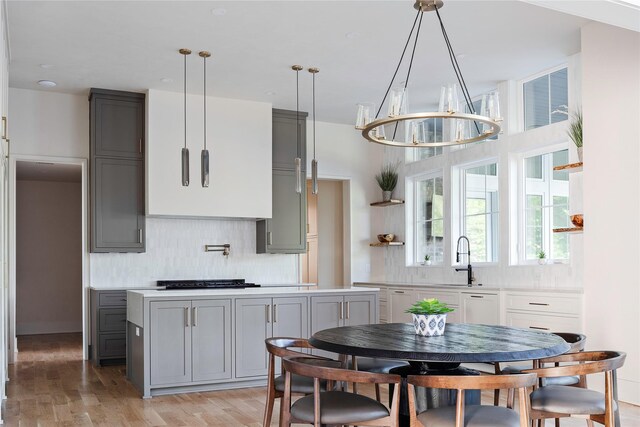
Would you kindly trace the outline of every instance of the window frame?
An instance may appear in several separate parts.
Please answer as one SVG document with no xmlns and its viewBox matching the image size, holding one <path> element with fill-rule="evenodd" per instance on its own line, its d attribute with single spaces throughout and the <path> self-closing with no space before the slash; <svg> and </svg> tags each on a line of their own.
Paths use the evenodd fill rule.
<svg viewBox="0 0 640 427">
<path fill-rule="evenodd" d="M 525 109 L 524 86 L 525 84 L 543 76 L 551 74 L 562 69 L 567 69 L 567 101 L 570 106 L 572 101 L 571 84 L 571 76 L 572 68 L 568 62 L 564 62 L 560 64 L 546 69 L 521 79 L 517 81 L 516 101 L 517 124 L 516 128 L 521 132 L 530 132 L 542 128 L 564 122 L 550 123 L 547 125 L 527 130 L 525 127 Z M 568 114 L 572 111 L 569 109 Z"/>
</svg>

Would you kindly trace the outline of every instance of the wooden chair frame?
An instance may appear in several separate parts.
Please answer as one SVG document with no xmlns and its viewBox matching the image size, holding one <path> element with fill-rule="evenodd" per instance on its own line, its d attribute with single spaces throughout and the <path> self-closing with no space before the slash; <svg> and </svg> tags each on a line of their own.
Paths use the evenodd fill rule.
<svg viewBox="0 0 640 427">
<path fill-rule="evenodd" d="M 463 427 L 465 412 L 465 390 L 518 389 L 520 423 L 520 427 L 528 427 L 529 421 L 529 402 L 527 388 L 536 385 L 536 374 L 515 374 L 513 375 L 485 376 L 454 376 L 422 375 L 411 375 L 407 377 L 409 402 L 409 411 L 411 419 L 411 426 L 425 427 L 417 418 L 415 406 L 415 395 L 414 386 L 445 389 L 453 389 L 457 390 L 455 427 Z"/>
<path fill-rule="evenodd" d="M 400 384 L 402 378 L 398 375 L 374 373 L 322 366 L 322 361 L 315 358 L 303 357 L 283 358 L 283 364 L 285 371 L 285 390 L 282 405 L 283 409 L 280 426 L 289 427 L 293 423 L 308 423 L 305 421 L 294 419 L 291 414 L 291 375 L 295 374 L 314 378 L 314 427 L 320 427 L 320 393 L 320 380 L 326 380 L 328 384 L 341 381 L 362 384 Z M 389 416 L 369 421 L 358 421 L 357 426 L 378 426 L 397 427 L 399 412 L 399 386 L 395 386 L 392 398 Z"/>
<path fill-rule="evenodd" d="M 293 350 L 291 348 L 309 349 L 313 348 L 307 339 L 287 337 L 273 337 L 265 340 L 266 347 L 269 354 L 268 367 L 267 396 L 263 421 L 263 426 L 268 427 L 271 422 L 275 399 L 284 397 L 284 393 L 275 389 L 275 377 L 276 361 L 275 357 L 285 358 L 286 357 L 300 357 L 300 356 L 330 360 L 321 357 Z M 284 375 L 284 366 L 281 366 L 281 375 Z M 280 417 L 282 417 L 282 404 L 281 406 Z"/>
<path fill-rule="evenodd" d="M 603 424 L 607 427 L 614 427 L 616 415 L 614 410 L 613 402 L 617 400 L 617 387 L 615 379 L 615 371 L 623 366 L 626 356 L 625 352 L 605 351 L 587 351 L 546 358 L 539 361 L 541 366 L 547 363 L 559 364 L 573 362 L 577 364 L 572 365 L 545 367 L 523 371 L 523 373 L 535 373 L 540 378 L 546 378 L 568 376 L 584 376 L 603 372 L 605 376 L 605 414 L 577 415 L 547 412 L 531 409 L 531 418 L 538 421 L 539 426 L 542 420 L 549 418 L 581 417 Z"/>
</svg>

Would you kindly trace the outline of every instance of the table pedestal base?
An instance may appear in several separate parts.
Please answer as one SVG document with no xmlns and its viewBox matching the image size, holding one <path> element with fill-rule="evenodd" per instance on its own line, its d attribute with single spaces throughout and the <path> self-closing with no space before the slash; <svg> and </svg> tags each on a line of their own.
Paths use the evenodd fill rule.
<svg viewBox="0 0 640 427">
<path fill-rule="evenodd" d="M 403 427 L 410 425 L 410 416 L 408 402 L 408 389 L 406 379 L 407 375 L 438 375 L 457 376 L 480 375 L 479 372 L 469 369 L 459 367 L 459 364 L 445 364 L 431 363 L 427 364 L 423 362 L 411 362 L 412 366 L 405 366 L 391 369 L 390 373 L 399 375 L 403 378 L 400 391 L 400 396 L 399 411 L 400 415 L 399 426 Z M 446 406 L 456 406 L 457 391 L 448 389 L 435 389 L 423 387 L 415 387 L 415 399 L 417 414 L 430 409 Z M 481 404 L 481 394 L 479 390 L 467 390 L 465 393 L 465 401 L 466 405 Z M 390 385 L 389 399 L 391 399 L 394 386 Z"/>
</svg>

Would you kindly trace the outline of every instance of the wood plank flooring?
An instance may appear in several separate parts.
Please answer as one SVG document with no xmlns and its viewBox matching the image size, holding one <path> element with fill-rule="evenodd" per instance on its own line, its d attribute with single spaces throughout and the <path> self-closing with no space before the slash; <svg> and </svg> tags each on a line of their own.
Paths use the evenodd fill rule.
<svg viewBox="0 0 640 427">
<path fill-rule="evenodd" d="M 124 366 L 94 368 L 90 363 L 82 360 L 82 339 L 80 334 L 19 336 L 17 362 L 9 367 L 10 381 L 7 386 L 8 399 L 1 404 L 6 426 L 238 426 L 257 427 L 261 425 L 266 393 L 265 388 L 257 388 L 201 393 L 193 393 L 141 399 L 137 391 L 125 379 Z M 640 426 L 640 407 L 622 404 L 622 426 Z M 562 427 L 587 425 L 582 419 L 562 420 Z M 277 426 L 278 403 L 276 402 L 272 426 Z M 488 394 L 482 397 L 488 403 L 492 401 L 492 396 Z M 373 388 L 364 390 L 368 394 L 373 393 Z"/>
</svg>

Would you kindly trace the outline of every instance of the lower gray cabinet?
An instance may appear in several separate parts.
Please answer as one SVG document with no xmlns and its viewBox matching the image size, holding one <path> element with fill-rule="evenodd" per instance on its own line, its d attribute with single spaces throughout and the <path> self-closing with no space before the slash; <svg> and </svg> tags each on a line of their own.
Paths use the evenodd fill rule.
<svg viewBox="0 0 640 427">
<path fill-rule="evenodd" d="M 197 382 L 231 378 L 231 301 L 227 300 L 161 301 L 150 302 L 150 383 L 154 386 Z"/>
<path fill-rule="evenodd" d="M 108 363 L 115 364 L 124 363 L 126 358 L 126 306 L 127 302 L 126 291 L 118 290 L 102 290 L 92 289 L 90 294 L 91 306 L 91 332 L 92 342 L 90 356 L 94 364 L 97 366 Z"/>
<path fill-rule="evenodd" d="M 235 341 L 235 374 L 237 378 L 260 376 L 267 375 L 268 363 L 268 358 L 264 342 L 266 338 L 274 336 L 301 337 L 308 337 L 308 310 L 306 297 L 284 297 L 280 298 L 258 298 L 236 299 L 235 306 L 235 322 L 236 326 Z"/>
</svg>

